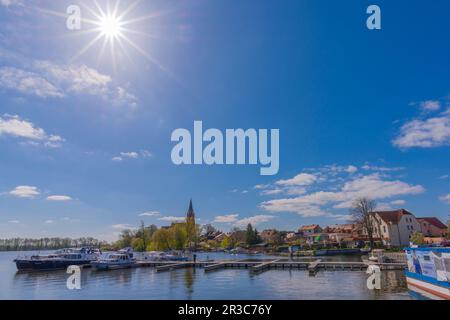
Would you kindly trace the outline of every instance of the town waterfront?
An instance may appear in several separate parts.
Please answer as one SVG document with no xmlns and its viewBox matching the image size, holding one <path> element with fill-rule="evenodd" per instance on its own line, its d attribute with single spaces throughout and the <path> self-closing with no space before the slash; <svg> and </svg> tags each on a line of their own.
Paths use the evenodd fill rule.
<svg viewBox="0 0 450 320">
<path fill-rule="evenodd" d="M 372 291 L 366 287 L 367 274 L 363 271 L 320 271 L 312 278 L 307 271 L 297 270 L 269 270 L 260 274 L 252 274 L 247 270 L 227 269 L 205 274 L 203 269 L 183 269 L 166 272 L 157 273 L 154 268 L 140 268 L 101 272 L 85 268 L 82 273 L 81 290 L 68 290 L 66 286 L 68 275 L 63 271 L 28 273 L 18 273 L 12 260 L 24 252 L 0 252 L 0 299 L 61 299 L 65 300 L 130 299 L 138 300 L 181 299 L 229 299 L 233 300 L 250 299 L 262 300 L 267 299 L 281 300 L 336 299 L 354 300 L 361 299 L 367 300 L 412 299 L 408 292 L 402 271 L 382 271 L 382 290 Z M 198 260 L 213 259 L 217 260 L 230 259 L 268 259 L 274 257 L 266 256 L 232 255 L 220 253 L 198 253 Z M 361 256 L 337 256 L 326 258 L 350 261 L 357 261 Z"/>
</svg>

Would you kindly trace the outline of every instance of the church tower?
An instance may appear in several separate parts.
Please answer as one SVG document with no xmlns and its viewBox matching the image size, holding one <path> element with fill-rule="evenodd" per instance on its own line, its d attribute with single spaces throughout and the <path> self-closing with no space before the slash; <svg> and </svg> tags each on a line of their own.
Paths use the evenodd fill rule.
<svg viewBox="0 0 450 320">
<path fill-rule="evenodd" d="M 197 243 L 197 229 L 195 221 L 195 213 L 193 207 L 192 200 L 191 198 L 188 210 L 186 216 L 186 229 L 187 233 L 188 247 L 192 249 L 196 247 Z"/>
<path fill-rule="evenodd" d="M 187 220 L 191 219 L 195 221 L 195 213 L 193 207 L 192 198 L 190 201 L 189 207 L 187 213 Z"/>
</svg>

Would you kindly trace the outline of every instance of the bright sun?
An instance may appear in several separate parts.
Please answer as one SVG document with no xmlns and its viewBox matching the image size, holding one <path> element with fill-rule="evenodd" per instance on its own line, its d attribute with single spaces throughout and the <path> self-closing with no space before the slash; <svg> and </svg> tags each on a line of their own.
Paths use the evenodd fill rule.
<svg viewBox="0 0 450 320">
<path fill-rule="evenodd" d="M 102 35 L 110 39 L 117 39 L 121 37 L 122 36 L 122 32 L 123 30 L 121 26 L 122 26 L 121 20 L 120 18 L 113 15 L 108 15 L 102 17 L 99 22 L 99 28 Z"/>
<path fill-rule="evenodd" d="M 72 62 L 86 53 L 92 48 L 97 48 L 98 61 L 104 60 L 105 51 L 109 46 L 112 65 L 116 69 L 116 59 L 119 53 L 131 60 L 127 49 L 131 48 L 144 56 L 150 62 L 167 72 L 163 66 L 136 43 L 132 40 L 132 36 L 139 36 L 149 38 L 156 38 L 154 34 L 149 34 L 144 31 L 137 30 L 131 26 L 139 22 L 155 19 L 167 13 L 163 12 L 152 13 L 144 16 L 134 17 L 130 17 L 130 14 L 142 0 L 135 0 L 129 5 L 125 7 L 121 6 L 121 0 L 106 0 L 103 2 L 107 6 L 101 6 L 97 0 L 94 0 L 92 5 L 85 4 L 83 0 L 79 0 L 79 3 L 88 16 L 81 18 L 82 24 L 91 26 L 79 32 L 80 35 L 85 34 L 94 34 L 95 36 L 85 45 L 77 51 L 71 59 Z M 45 13 L 65 18 L 69 18 L 67 14 L 45 9 L 41 9 Z"/>
</svg>

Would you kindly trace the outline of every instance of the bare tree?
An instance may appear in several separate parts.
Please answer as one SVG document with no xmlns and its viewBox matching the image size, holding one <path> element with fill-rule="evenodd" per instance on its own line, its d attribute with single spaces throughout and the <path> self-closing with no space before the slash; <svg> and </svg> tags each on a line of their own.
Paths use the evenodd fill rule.
<svg viewBox="0 0 450 320">
<path fill-rule="evenodd" d="M 371 248 L 375 247 L 374 246 L 374 237 L 376 221 L 371 217 L 376 207 L 376 202 L 368 198 L 363 197 L 358 199 L 354 202 L 350 211 L 352 218 L 353 222 L 360 226 L 367 233 Z"/>
</svg>

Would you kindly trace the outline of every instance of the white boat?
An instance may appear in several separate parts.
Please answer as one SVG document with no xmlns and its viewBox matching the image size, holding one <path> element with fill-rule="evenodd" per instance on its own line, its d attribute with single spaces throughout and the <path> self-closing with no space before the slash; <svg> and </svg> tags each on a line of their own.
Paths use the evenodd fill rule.
<svg viewBox="0 0 450 320">
<path fill-rule="evenodd" d="M 92 267 L 99 271 L 104 270 L 110 270 L 119 269 L 130 268 L 136 265 L 136 260 L 133 255 L 131 249 L 124 249 L 114 253 L 108 253 L 103 257 L 98 260 L 91 263 Z"/>
</svg>

